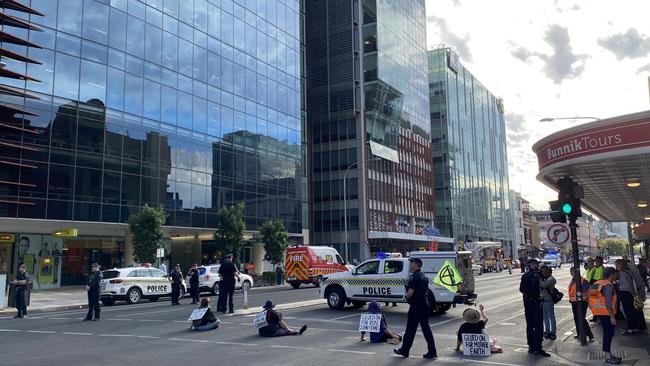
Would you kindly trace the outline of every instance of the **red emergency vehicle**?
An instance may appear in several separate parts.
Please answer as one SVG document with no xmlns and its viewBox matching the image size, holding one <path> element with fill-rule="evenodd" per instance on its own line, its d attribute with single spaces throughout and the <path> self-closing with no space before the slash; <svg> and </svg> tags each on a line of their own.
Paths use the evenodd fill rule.
<svg viewBox="0 0 650 366">
<path fill-rule="evenodd" d="M 333 273 L 349 271 L 349 269 L 337 251 L 333 247 L 319 246 L 289 246 L 287 250 L 285 262 L 285 280 L 294 288 L 299 288 L 301 284 L 313 284 L 318 287 L 324 276 Z"/>
</svg>

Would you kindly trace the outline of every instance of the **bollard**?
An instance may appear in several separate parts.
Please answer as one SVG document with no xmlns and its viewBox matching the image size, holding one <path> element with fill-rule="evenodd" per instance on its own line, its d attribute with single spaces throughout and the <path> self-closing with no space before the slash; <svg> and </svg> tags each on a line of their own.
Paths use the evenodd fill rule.
<svg viewBox="0 0 650 366">
<path fill-rule="evenodd" d="M 245 286 L 244 289 L 244 300 L 243 309 L 248 309 L 248 286 Z"/>
</svg>

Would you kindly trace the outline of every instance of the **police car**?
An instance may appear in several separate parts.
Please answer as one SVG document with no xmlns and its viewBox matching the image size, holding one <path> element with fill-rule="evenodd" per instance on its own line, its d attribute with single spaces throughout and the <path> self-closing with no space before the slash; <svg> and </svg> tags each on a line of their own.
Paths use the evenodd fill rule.
<svg viewBox="0 0 650 366">
<path fill-rule="evenodd" d="M 219 293 L 219 289 L 220 275 L 217 273 L 221 265 L 217 264 L 213 265 L 202 266 L 198 268 L 199 274 L 199 288 L 200 292 L 211 292 L 216 295 Z M 240 273 L 239 277 L 235 277 L 235 290 L 249 291 L 253 286 L 253 278 L 247 274 Z M 189 276 L 187 276 L 186 282 L 189 283 Z"/>
<path fill-rule="evenodd" d="M 359 308 L 365 305 L 368 301 L 375 300 L 381 302 L 406 302 L 406 287 L 410 274 L 409 262 L 407 258 L 381 257 L 364 261 L 351 272 L 335 273 L 324 278 L 320 290 L 320 296 L 326 299 L 331 310 L 342 310 L 346 304 L 350 304 L 355 308 Z M 472 304 L 476 298 L 474 291 L 474 281 L 471 262 L 471 252 L 431 252 L 419 251 L 411 253 L 411 257 L 419 257 L 423 262 L 422 270 L 429 279 L 428 301 L 431 313 L 435 314 L 444 313 L 457 303 Z M 433 280 L 448 259 L 454 264 L 464 280 L 458 286 L 458 292 L 452 292 L 445 287 L 436 285 Z"/>
<path fill-rule="evenodd" d="M 142 298 L 147 299 L 152 302 L 158 301 L 160 297 L 171 295 L 171 282 L 167 275 L 163 272 L 155 268 L 139 267 L 128 267 L 126 268 L 116 268 L 103 271 L 103 278 L 100 284 L 100 300 L 105 305 L 113 305 L 117 300 L 124 301 L 130 304 L 138 303 Z M 181 291 L 179 299 L 183 297 L 186 291 L 185 280 L 181 285 Z"/>
</svg>

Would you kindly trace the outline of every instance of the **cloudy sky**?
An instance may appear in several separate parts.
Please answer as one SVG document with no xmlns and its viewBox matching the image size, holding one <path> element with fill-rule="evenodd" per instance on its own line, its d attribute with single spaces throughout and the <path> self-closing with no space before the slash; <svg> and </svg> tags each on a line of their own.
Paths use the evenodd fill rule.
<svg viewBox="0 0 650 366">
<path fill-rule="evenodd" d="M 464 65 L 494 94 L 504 99 L 508 137 L 510 187 L 522 192 L 535 208 L 546 209 L 548 199 L 554 199 L 555 193 L 536 181 L 537 161 L 531 149 L 533 143 L 552 132 L 583 122 L 579 121 L 540 123 L 539 119 L 546 117 L 589 116 L 602 118 L 650 109 L 648 79 L 650 72 L 650 0 L 619 0 L 615 2 L 602 0 L 427 0 L 428 42 L 430 48 L 443 43 L 456 49 Z"/>
</svg>

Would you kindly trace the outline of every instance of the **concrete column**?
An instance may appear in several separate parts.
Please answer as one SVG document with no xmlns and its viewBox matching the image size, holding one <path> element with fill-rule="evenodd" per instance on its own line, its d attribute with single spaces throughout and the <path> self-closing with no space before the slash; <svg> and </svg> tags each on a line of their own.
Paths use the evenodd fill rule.
<svg viewBox="0 0 650 366">
<path fill-rule="evenodd" d="M 128 229 L 126 229 L 125 232 L 124 252 L 123 259 L 123 263 L 122 265 L 126 267 L 130 264 L 134 263 L 133 252 L 133 239 L 132 235 Z"/>
<path fill-rule="evenodd" d="M 255 266 L 255 271 L 260 274 L 264 271 L 264 258 L 265 254 L 264 245 L 261 243 L 255 243 L 252 247 L 252 260 Z"/>
</svg>

